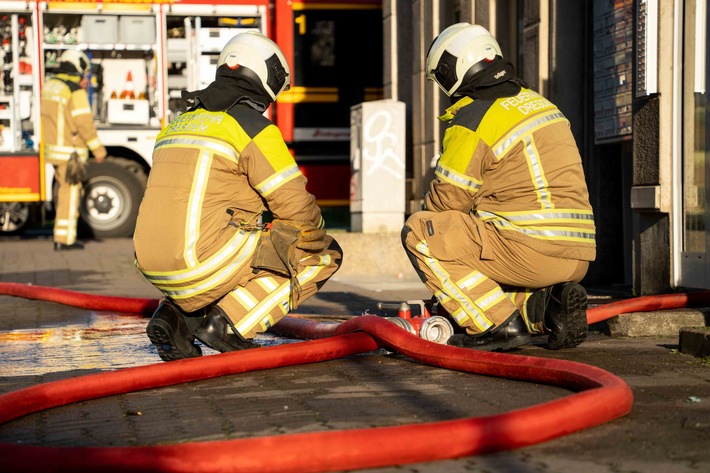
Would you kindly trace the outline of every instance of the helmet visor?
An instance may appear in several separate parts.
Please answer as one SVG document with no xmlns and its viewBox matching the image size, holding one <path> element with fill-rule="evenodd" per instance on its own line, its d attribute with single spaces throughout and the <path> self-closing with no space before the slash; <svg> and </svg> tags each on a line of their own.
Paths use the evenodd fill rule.
<svg viewBox="0 0 710 473">
<path fill-rule="evenodd" d="M 275 54 L 266 60 L 266 64 L 268 73 L 266 84 L 271 90 L 276 98 L 282 91 L 290 89 L 290 76 L 288 70 L 287 72 L 277 55 Z"/>
</svg>

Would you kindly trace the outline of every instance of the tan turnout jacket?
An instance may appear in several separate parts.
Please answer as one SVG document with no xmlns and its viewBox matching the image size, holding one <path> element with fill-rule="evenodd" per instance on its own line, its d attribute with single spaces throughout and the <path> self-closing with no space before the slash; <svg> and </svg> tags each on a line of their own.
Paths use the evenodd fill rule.
<svg viewBox="0 0 710 473">
<path fill-rule="evenodd" d="M 102 158 L 106 156 L 107 152 L 98 139 L 87 94 L 79 85 L 80 76 L 61 73 L 54 76 L 44 84 L 41 97 L 42 139 L 45 160 L 52 164 L 65 164 L 74 150 L 82 160 L 87 160 L 89 156 L 87 146 L 96 157 Z"/>
<path fill-rule="evenodd" d="M 320 210 L 313 195 L 305 191 L 306 180 L 286 146 L 278 128 L 261 114 L 247 106 L 238 105 L 225 112 L 212 112 L 199 108 L 180 115 L 161 132 L 156 141 L 151 169 L 144 198 L 141 204 L 134 236 L 136 264 L 148 280 L 188 312 L 205 307 L 247 281 L 253 273 L 250 263 L 261 233 L 256 225 L 267 206 L 275 218 L 305 223 L 314 227 L 323 227 Z"/>
<path fill-rule="evenodd" d="M 425 202 L 426 208 L 433 211 L 456 210 L 471 213 L 483 222 L 493 224 L 506 238 L 520 242 L 545 255 L 588 261 L 595 260 L 595 225 L 580 155 L 567 120 L 557 107 L 548 100 L 529 89 L 524 89 L 516 96 L 490 100 L 475 100 L 465 97 L 452 106 L 440 119 L 450 122 L 444 138 L 442 154 L 435 169 L 436 180 L 432 182 Z"/>
</svg>

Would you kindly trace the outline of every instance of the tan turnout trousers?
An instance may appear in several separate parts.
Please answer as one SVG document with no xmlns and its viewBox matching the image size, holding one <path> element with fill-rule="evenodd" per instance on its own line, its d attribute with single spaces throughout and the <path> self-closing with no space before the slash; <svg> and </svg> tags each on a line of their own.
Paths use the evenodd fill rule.
<svg viewBox="0 0 710 473">
<path fill-rule="evenodd" d="M 402 234 L 403 244 L 412 263 L 425 284 L 439 300 L 442 305 L 469 334 L 481 333 L 502 323 L 517 309 L 523 316 L 531 332 L 537 331 L 528 321 L 525 305 L 534 289 L 555 284 L 561 281 L 579 282 L 587 272 L 589 262 L 544 255 L 517 241 L 505 239 L 494 225 L 482 223 L 477 217 L 457 211 L 436 212 L 422 211 L 414 214 L 407 220 Z"/>
</svg>

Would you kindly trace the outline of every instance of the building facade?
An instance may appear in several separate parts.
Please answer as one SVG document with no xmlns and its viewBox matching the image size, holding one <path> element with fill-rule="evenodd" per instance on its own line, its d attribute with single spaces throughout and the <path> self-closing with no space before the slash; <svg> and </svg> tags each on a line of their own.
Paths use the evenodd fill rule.
<svg viewBox="0 0 710 473">
<path fill-rule="evenodd" d="M 709 236 L 705 229 L 710 217 L 706 177 L 710 173 L 706 85 L 708 78 L 707 0 L 400 0 L 384 0 L 383 9 L 385 97 L 407 103 L 407 175 L 406 198 L 408 213 L 418 209 L 433 173 L 432 160 L 440 148 L 443 129 L 436 117 L 448 106 L 448 100 L 433 83 L 426 82 L 423 63 L 430 43 L 442 29 L 461 20 L 483 25 L 497 37 L 504 54 L 515 63 L 519 74 L 530 86 L 556 103 L 569 119 L 583 159 L 597 227 L 598 255 L 584 282 L 589 285 L 612 285 L 631 286 L 637 296 L 694 288 L 710 288 Z"/>
</svg>

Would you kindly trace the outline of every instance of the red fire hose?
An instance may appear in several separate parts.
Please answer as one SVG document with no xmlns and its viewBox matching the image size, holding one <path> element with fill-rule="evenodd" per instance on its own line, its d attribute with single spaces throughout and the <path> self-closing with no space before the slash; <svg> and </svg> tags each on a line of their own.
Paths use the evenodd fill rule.
<svg viewBox="0 0 710 473">
<path fill-rule="evenodd" d="M 379 467 L 456 458 L 517 448 L 542 442 L 611 421 L 628 413 L 632 404 L 632 392 L 623 380 L 604 370 L 576 362 L 464 349 L 425 341 L 376 316 L 361 316 L 339 324 L 313 322 L 286 316 L 276 327 L 280 333 L 315 340 L 118 370 L 36 385 L 0 396 L 0 424 L 53 407 L 91 399 L 251 371 L 325 361 L 384 348 L 395 350 L 418 362 L 449 369 L 552 385 L 571 390 L 573 394 L 553 401 L 496 415 L 392 427 L 305 433 L 223 441 L 132 447 L 52 447 L 0 444 L 0 464 L 9 471 L 134 472 L 320 472 Z M 158 300 L 96 296 L 59 289 L 0 282 L 0 294 L 43 300 L 95 310 L 151 314 Z M 690 301 L 697 303 L 710 299 L 710 293 L 649 299 L 650 310 L 682 307 Z M 606 310 L 604 306 L 588 310 L 590 324 L 640 307 L 630 300 L 612 304 L 614 309 Z M 445 448 L 430 449 L 430 438 L 447 437 Z"/>
<path fill-rule="evenodd" d="M 592 308 L 587 311 L 587 319 L 589 324 L 600 322 L 621 314 L 636 312 L 649 312 L 651 311 L 703 306 L 707 307 L 710 302 L 710 291 L 702 291 L 704 292 L 669 294 L 661 295 L 645 296 L 614 302 Z"/>
<path fill-rule="evenodd" d="M 110 311 L 148 315 L 152 314 L 157 308 L 159 300 L 153 299 L 148 299 L 107 296 L 99 296 L 56 288 L 15 283 L 0 283 L 0 295 L 5 295 L 19 297 L 26 299 L 39 300 L 58 303 L 64 305 L 98 311 Z"/>
</svg>

